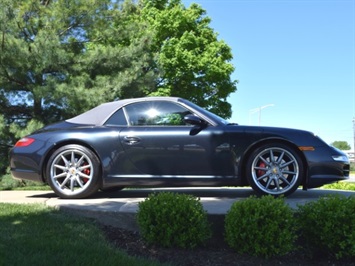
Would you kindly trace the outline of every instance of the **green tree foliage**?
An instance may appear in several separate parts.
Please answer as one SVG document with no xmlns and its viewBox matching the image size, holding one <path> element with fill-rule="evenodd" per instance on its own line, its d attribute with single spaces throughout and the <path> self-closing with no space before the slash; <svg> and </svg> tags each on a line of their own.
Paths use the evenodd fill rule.
<svg viewBox="0 0 355 266">
<path fill-rule="evenodd" d="M 24 1 L 14 1 L 0 0 L 1 18 L 4 18 L 1 28 L 0 82 L 2 106 L 8 106 L 7 116 L 13 121 L 26 123 L 32 119 L 46 123 L 59 120 L 77 114 L 102 102 L 123 96 L 122 88 L 129 88 L 133 91 L 141 90 L 142 84 L 152 84 L 144 75 L 140 69 L 144 64 L 148 64 L 144 55 L 149 38 L 139 34 L 139 38 L 134 36 L 138 32 L 142 32 L 141 26 L 133 22 L 127 23 L 127 13 L 135 6 L 107 0 L 47 1 L 30 0 Z M 137 93 L 140 97 L 143 93 Z"/>
<path fill-rule="evenodd" d="M 159 72 L 159 76 L 156 83 L 156 90 L 150 95 L 170 95 L 184 97 L 226 118 L 231 117 L 231 107 L 226 99 L 231 93 L 236 91 L 236 81 L 232 81 L 230 77 L 234 70 L 233 66 L 230 62 L 232 55 L 230 47 L 223 41 L 218 40 L 217 35 L 209 25 L 211 21 L 204 10 L 198 4 L 193 4 L 187 8 L 182 4 L 180 0 L 141 0 L 142 9 L 140 18 L 148 23 L 154 35 L 151 51 L 157 55 L 156 68 Z"/>
<path fill-rule="evenodd" d="M 351 146 L 345 141 L 335 141 L 331 143 L 331 145 L 341 150 L 350 150 L 351 148 Z"/>
<path fill-rule="evenodd" d="M 0 0 L 0 106 L 3 117 L 1 122 L 6 131 L 1 137 L 1 141 L 11 145 L 20 137 L 46 124 L 61 120 L 78 114 L 102 102 L 124 97 L 143 96 L 143 91 L 146 86 L 153 86 L 155 78 L 153 72 L 143 68 L 149 64 L 150 57 L 145 55 L 150 43 L 149 32 L 144 29 L 141 22 L 130 21 L 132 12 L 139 7 L 130 2 L 124 4 L 120 1 L 100 0 L 78 0 L 74 1 L 56 0 L 39 1 L 35 0 Z M 0 151 L 7 155 L 2 157 L 6 165 L 8 148 L 3 146 Z"/>
<path fill-rule="evenodd" d="M 235 69 L 230 62 L 232 57 L 230 48 L 222 41 L 217 40 L 217 35 L 209 26 L 210 20 L 200 6 L 195 5 L 185 8 L 180 0 L 139 1 L 127 0 L 0 0 L 0 111 L 2 115 L 0 123 L 2 128 L 1 143 L 12 144 L 20 137 L 44 125 L 74 116 L 101 103 L 119 98 L 139 97 L 149 95 L 168 95 L 184 97 L 227 118 L 231 116 L 231 106 L 226 100 L 230 93 L 236 91 L 236 81 L 231 81 L 230 76 Z"/>
<path fill-rule="evenodd" d="M 5 173 L 6 169 L 8 166 L 8 159 L 7 161 L 8 156 L 8 152 L 11 144 L 6 141 L 8 133 L 8 130 L 6 126 L 4 116 L 0 114 L 0 177 L 1 175 L 1 174 Z M 1 182 L 1 177 L 0 180 Z"/>
</svg>

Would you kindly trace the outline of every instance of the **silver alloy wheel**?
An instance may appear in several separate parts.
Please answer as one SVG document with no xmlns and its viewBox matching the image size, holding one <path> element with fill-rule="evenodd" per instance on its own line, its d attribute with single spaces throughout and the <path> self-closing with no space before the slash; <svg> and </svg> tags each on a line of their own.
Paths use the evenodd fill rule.
<svg viewBox="0 0 355 266">
<path fill-rule="evenodd" d="M 298 183 L 300 171 L 298 162 L 291 152 L 285 149 L 278 147 L 270 147 L 263 150 L 256 155 L 251 165 L 252 178 L 256 186 L 263 192 L 269 194 L 276 195 L 286 194 L 289 190 L 293 190 Z"/>
<path fill-rule="evenodd" d="M 94 174 L 94 169 L 93 164 L 91 160 L 88 155 L 81 151 L 76 149 L 68 149 L 70 150 L 65 150 L 55 156 L 52 163 L 50 167 L 50 178 L 54 186 L 62 193 L 69 196 L 76 195 L 81 193 L 87 189 L 92 181 Z"/>
</svg>

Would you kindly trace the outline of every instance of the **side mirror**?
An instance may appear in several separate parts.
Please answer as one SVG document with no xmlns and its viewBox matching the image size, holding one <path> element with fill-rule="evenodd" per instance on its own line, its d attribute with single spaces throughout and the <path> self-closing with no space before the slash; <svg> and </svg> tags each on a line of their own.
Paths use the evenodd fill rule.
<svg viewBox="0 0 355 266">
<path fill-rule="evenodd" d="M 203 120 L 196 116 L 191 114 L 184 116 L 184 122 L 188 124 L 200 126 L 205 125 L 205 122 Z"/>
</svg>

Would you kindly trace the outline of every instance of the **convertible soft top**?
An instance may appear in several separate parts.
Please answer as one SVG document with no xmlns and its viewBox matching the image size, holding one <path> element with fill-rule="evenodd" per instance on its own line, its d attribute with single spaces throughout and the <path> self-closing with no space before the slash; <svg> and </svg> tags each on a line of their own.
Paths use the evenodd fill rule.
<svg viewBox="0 0 355 266">
<path fill-rule="evenodd" d="M 176 102 L 181 98 L 175 97 L 146 97 L 144 98 L 138 98 L 126 99 L 105 103 L 104 103 L 77 116 L 66 120 L 66 122 L 77 124 L 93 125 L 98 126 L 103 125 L 110 116 L 119 109 L 124 106 L 131 103 L 155 100 L 166 100 Z"/>
</svg>

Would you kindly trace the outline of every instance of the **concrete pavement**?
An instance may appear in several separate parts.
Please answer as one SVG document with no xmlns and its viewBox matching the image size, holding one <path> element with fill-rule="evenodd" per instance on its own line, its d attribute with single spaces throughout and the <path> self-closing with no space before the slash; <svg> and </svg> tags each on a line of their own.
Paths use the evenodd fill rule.
<svg viewBox="0 0 355 266">
<path fill-rule="evenodd" d="M 169 191 L 180 193 L 187 193 L 199 197 L 211 220 L 219 219 L 221 223 L 225 215 L 235 201 L 246 199 L 250 196 L 255 194 L 252 190 L 252 188 L 164 188 L 140 189 L 131 189 L 115 192 L 99 192 L 89 198 L 73 200 L 59 198 L 51 191 L 0 191 L 0 202 L 24 204 L 25 203 L 41 203 L 65 211 L 70 212 L 97 219 L 102 223 L 127 229 L 137 231 L 138 227 L 135 220 L 135 215 L 138 209 L 138 203 L 143 200 L 150 194 L 154 192 Z M 313 189 L 306 191 L 298 190 L 290 196 L 285 199 L 286 203 L 294 208 L 307 202 L 316 200 L 320 197 L 330 194 L 341 194 L 347 196 L 355 196 L 355 191 L 348 191 Z"/>
</svg>

